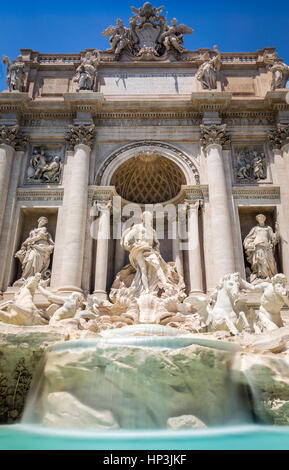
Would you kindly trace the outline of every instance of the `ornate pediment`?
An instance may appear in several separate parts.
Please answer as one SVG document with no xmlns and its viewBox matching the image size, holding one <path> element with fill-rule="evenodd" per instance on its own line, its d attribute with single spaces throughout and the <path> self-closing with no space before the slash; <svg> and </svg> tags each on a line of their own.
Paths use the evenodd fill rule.
<svg viewBox="0 0 289 470">
<path fill-rule="evenodd" d="M 125 54 L 135 60 L 165 60 L 171 52 L 178 60 L 183 53 L 188 50 L 183 47 L 184 41 L 183 34 L 192 34 L 193 30 L 183 24 L 178 25 L 176 18 L 172 19 L 171 24 L 168 24 L 167 19 L 162 13 L 164 7 L 152 7 L 151 3 L 147 2 L 140 8 L 131 7 L 134 14 L 131 18 L 129 28 L 125 27 L 121 19 L 116 19 L 117 26 L 109 26 L 103 33 L 103 35 L 109 37 L 111 48 L 106 51 L 114 54 L 116 59 L 120 59 Z"/>
</svg>

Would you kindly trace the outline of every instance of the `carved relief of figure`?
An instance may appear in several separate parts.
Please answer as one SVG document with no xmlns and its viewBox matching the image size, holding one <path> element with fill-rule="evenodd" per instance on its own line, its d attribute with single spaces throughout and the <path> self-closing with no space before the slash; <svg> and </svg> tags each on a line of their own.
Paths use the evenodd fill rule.
<svg viewBox="0 0 289 470">
<path fill-rule="evenodd" d="M 73 80 L 78 83 L 77 91 L 84 90 L 91 90 L 95 91 L 96 87 L 96 83 L 97 69 L 98 65 L 100 62 L 100 55 L 99 50 L 96 49 L 92 52 L 87 52 L 84 57 L 81 61 L 81 63 L 76 70 L 76 74 Z"/>
<path fill-rule="evenodd" d="M 18 91 L 22 92 L 24 87 L 25 71 L 24 72 L 25 66 L 25 64 L 21 55 L 20 55 L 14 63 L 10 62 L 10 58 L 6 56 L 3 56 L 3 64 L 7 65 L 7 84 L 9 87 L 9 91 Z"/>
<path fill-rule="evenodd" d="M 206 89 L 211 90 L 217 89 L 217 73 L 221 67 L 221 55 L 219 51 L 217 46 L 214 46 L 214 50 L 216 53 L 216 55 L 202 64 L 199 68 L 196 75 L 197 80 L 201 81 L 202 88 Z"/>
<path fill-rule="evenodd" d="M 108 52 L 112 52 L 118 57 L 124 49 L 130 45 L 130 30 L 125 27 L 121 19 L 116 19 L 117 27 L 113 26 L 110 26 L 103 31 L 102 35 L 107 36 L 105 37 L 110 37 L 109 41 L 111 46 L 112 47 L 106 51 Z"/>
<path fill-rule="evenodd" d="M 20 250 L 16 252 L 15 257 L 18 258 L 22 266 L 22 272 L 21 279 L 17 281 L 13 285 L 19 285 L 25 280 L 37 273 L 41 274 L 42 279 L 49 279 L 50 275 L 49 267 L 51 255 L 54 249 L 54 242 L 50 234 L 47 229 L 48 220 L 45 216 L 38 219 L 38 227 L 33 229 L 29 234 L 29 236 L 22 244 Z"/>
<path fill-rule="evenodd" d="M 0 321 L 6 323 L 17 325 L 39 325 L 47 323 L 42 317 L 42 313 L 36 306 L 33 299 L 37 288 L 41 280 L 41 273 L 36 273 L 35 275 L 25 280 L 19 291 L 14 295 L 14 300 L 0 303 Z"/>
<path fill-rule="evenodd" d="M 177 19 L 173 18 L 171 22 L 171 26 L 167 25 L 165 32 L 161 35 L 160 42 L 162 42 L 167 50 L 171 48 L 174 49 L 180 53 L 186 52 L 188 50 L 183 47 L 184 41 L 183 34 L 192 34 L 193 30 L 183 24 L 177 25 Z"/>
<path fill-rule="evenodd" d="M 289 294 L 287 288 L 286 289 L 287 280 L 286 276 L 282 274 L 276 274 L 271 280 L 271 282 L 263 282 L 254 286 L 250 284 L 246 283 L 245 288 L 252 292 L 262 292 L 261 303 L 260 308 L 255 321 L 255 333 L 261 333 L 265 331 L 271 331 L 280 328 L 284 326 L 280 312 L 281 308 L 285 305 L 289 308 Z"/>
<path fill-rule="evenodd" d="M 62 164 L 59 157 L 55 156 L 51 158 L 51 156 L 47 156 L 44 148 L 39 149 L 34 149 L 32 157 L 30 160 L 29 165 L 27 172 L 27 178 L 29 182 L 34 182 L 54 183 L 58 183 L 60 180 L 62 169 Z"/>
<path fill-rule="evenodd" d="M 246 148 L 239 151 L 237 165 L 236 174 L 237 180 L 249 180 L 249 182 L 256 182 L 263 180 L 267 178 L 266 171 L 266 163 L 265 154 L 250 148 Z"/>
<path fill-rule="evenodd" d="M 130 252 L 129 259 L 131 264 L 136 271 L 131 287 L 138 295 L 142 292 L 147 293 L 154 293 L 160 280 L 164 287 L 170 288 L 171 286 L 166 277 L 167 269 L 167 265 L 160 254 L 159 247 L 159 243 L 152 225 L 152 216 L 150 212 L 144 212 L 142 215 L 142 222 L 134 225 L 126 230 L 123 235 L 121 241 L 121 246 L 126 250 Z"/>
<path fill-rule="evenodd" d="M 62 167 L 59 156 L 55 156 L 53 160 L 43 168 L 42 175 L 42 179 L 47 182 L 55 182 L 59 181 L 60 176 Z"/>
<path fill-rule="evenodd" d="M 250 278 L 250 282 L 260 279 L 270 279 L 278 273 L 274 253 L 274 248 L 279 243 L 280 239 L 279 227 L 276 222 L 276 230 L 275 234 L 270 226 L 265 225 L 266 218 L 263 214 L 259 214 L 256 218 L 258 225 L 254 227 L 246 237 L 244 241 L 244 246 L 246 253 L 247 259 L 251 266 L 252 273 Z"/>
</svg>

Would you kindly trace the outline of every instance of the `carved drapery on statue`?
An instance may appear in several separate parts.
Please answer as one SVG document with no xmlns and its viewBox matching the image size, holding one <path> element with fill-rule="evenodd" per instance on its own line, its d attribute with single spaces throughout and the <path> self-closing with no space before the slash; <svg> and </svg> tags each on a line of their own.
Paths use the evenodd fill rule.
<svg viewBox="0 0 289 470">
<path fill-rule="evenodd" d="M 258 225 L 254 227 L 246 237 L 244 241 L 244 246 L 246 253 L 247 259 L 251 266 L 250 282 L 257 282 L 261 279 L 270 279 L 278 273 L 275 257 L 275 246 L 280 242 L 280 236 L 278 224 L 276 224 L 276 232 L 274 233 L 271 227 L 265 225 L 266 218 L 263 214 L 259 214 L 256 218 Z"/>
<path fill-rule="evenodd" d="M 14 283 L 14 286 L 21 286 L 25 280 L 32 276 L 34 276 L 38 273 L 40 273 L 42 279 L 48 283 L 51 275 L 49 268 L 51 256 L 54 249 L 54 242 L 46 227 L 48 220 L 45 216 L 38 219 L 38 227 L 29 232 L 29 236 L 22 244 L 20 250 L 16 252 L 15 257 L 19 259 L 22 271 L 21 278 Z"/>
<path fill-rule="evenodd" d="M 3 64 L 7 66 L 7 83 L 10 92 L 15 91 L 24 92 L 25 68 L 25 64 L 21 55 L 15 61 L 10 63 L 10 58 L 6 56 L 3 56 Z"/>
<path fill-rule="evenodd" d="M 100 62 L 100 53 L 96 48 L 93 52 L 87 52 L 84 58 L 82 58 L 79 66 L 77 67 L 75 76 L 72 80 L 78 84 L 76 91 L 88 90 L 89 91 L 96 91 L 97 85 L 97 68 Z"/>
<path fill-rule="evenodd" d="M 130 28 L 124 26 L 122 20 L 116 20 L 117 26 L 109 26 L 103 33 L 103 35 L 110 38 L 109 40 L 111 47 L 107 52 L 111 52 L 115 54 L 115 58 L 119 59 L 123 53 L 133 56 L 135 60 L 156 60 L 165 59 L 169 51 L 173 53 L 178 59 L 182 53 L 188 51 L 183 46 L 184 41 L 183 34 L 192 34 L 194 30 L 182 24 L 178 25 L 176 17 L 171 21 L 171 25 L 168 24 L 166 17 L 162 15 L 163 6 L 158 8 L 154 7 L 147 1 L 142 8 L 132 8 L 134 15 L 130 20 Z"/>
<path fill-rule="evenodd" d="M 197 80 L 201 82 L 202 88 L 208 90 L 213 90 L 217 89 L 217 73 L 221 67 L 221 55 L 217 47 L 218 46 L 214 46 L 214 50 L 216 55 L 210 58 L 203 63 L 199 68 L 196 75 Z"/>
<path fill-rule="evenodd" d="M 264 62 L 268 64 L 270 69 L 272 73 L 271 90 L 276 91 L 274 90 L 281 89 L 285 89 L 289 78 L 289 66 L 283 62 L 284 61 L 278 58 L 278 54 L 275 52 L 272 54 L 264 54 Z"/>
</svg>

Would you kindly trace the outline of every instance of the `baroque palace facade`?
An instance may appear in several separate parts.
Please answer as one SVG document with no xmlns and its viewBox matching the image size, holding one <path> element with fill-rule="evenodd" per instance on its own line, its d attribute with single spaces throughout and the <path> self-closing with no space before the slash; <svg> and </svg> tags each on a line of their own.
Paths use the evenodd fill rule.
<svg viewBox="0 0 289 470">
<path fill-rule="evenodd" d="M 109 38 L 111 49 L 100 51 L 91 49 L 73 54 L 44 54 L 28 49 L 21 49 L 21 56 L 11 62 L 6 56 L 8 90 L 0 93 L 0 260 L 0 289 L 4 301 L 12 300 L 29 275 L 40 272 L 45 288 L 52 292 L 93 294 L 105 301 L 118 272 L 128 263 L 128 254 L 113 233 L 114 197 L 120 196 L 120 207 L 128 203 L 184 205 L 190 248 L 182 250 L 181 235 L 170 238 L 166 223 L 164 239 L 160 239 L 160 252 L 166 262 L 175 261 L 179 275 L 183 275 L 187 293 L 210 293 L 225 274 L 237 272 L 250 282 L 271 277 L 278 272 L 289 276 L 289 102 L 286 87 L 289 70 L 272 47 L 249 53 L 220 53 L 218 48 L 189 51 L 184 47 L 184 36 L 194 31 L 173 19 L 169 25 L 160 8 L 154 8 L 148 3 L 141 8 L 135 9 L 128 28 L 118 19 L 117 25 L 108 27 L 103 34 Z M 259 269 L 249 240 L 264 224 L 268 233 L 267 264 Z M 30 259 L 25 247 L 40 235 L 46 241 Z M 91 226 L 96 219 L 102 232 L 110 232 L 111 237 L 92 237 Z M 246 295 L 252 305 L 258 304 L 261 294 L 252 292 Z M 36 305 L 45 305 L 48 301 L 39 291 L 36 295 Z M 255 218 L 262 213 L 266 218 Z"/>
</svg>

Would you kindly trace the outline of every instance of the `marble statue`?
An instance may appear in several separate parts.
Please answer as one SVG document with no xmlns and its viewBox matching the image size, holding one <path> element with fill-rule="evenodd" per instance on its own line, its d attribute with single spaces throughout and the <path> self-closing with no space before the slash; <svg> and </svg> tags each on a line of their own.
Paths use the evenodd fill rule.
<svg viewBox="0 0 289 470">
<path fill-rule="evenodd" d="M 84 296 L 80 293 L 74 292 L 68 296 L 60 296 L 53 293 L 41 286 L 38 287 L 40 292 L 47 298 L 51 305 L 47 308 L 47 315 L 50 319 L 49 321 L 49 325 L 52 326 L 59 324 L 60 321 L 65 324 L 65 320 L 69 319 L 74 318 L 77 312 L 80 308 L 84 300 Z"/>
<path fill-rule="evenodd" d="M 219 51 L 217 46 L 214 46 L 214 50 L 216 55 L 203 63 L 199 68 L 197 72 L 196 77 L 201 83 L 203 89 L 212 90 L 217 89 L 217 73 L 221 67 L 221 55 Z"/>
<path fill-rule="evenodd" d="M 81 59 L 81 64 L 77 67 L 75 76 L 72 80 L 78 84 L 77 91 L 86 90 L 96 91 L 96 86 L 97 68 L 100 62 L 100 53 L 98 49 L 96 49 L 92 52 L 87 52 L 84 58 Z"/>
<path fill-rule="evenodd" d="M 8 323 L 10 324 L 27 326 L 30 325 L 40 325 L 47 324 L 47 322 L 42 315 L 42 311 L 38 309 L 34 303 L 33 298 L 41 280 L 41 273 L 37 273 L 25 280 L 19 291 L 15 295 L 13 301 L 8 301 L 0 303 L 0 322 Z"/>
<path fill-rule="evenodd" d="M 59 183 L 61 177 L 62 169 L 63 165 L 62 165 L 60 157 L 56 155 L 51 158 L 47 156 L 44 148 L 35 148 L 32 156 L 29 162 L 29 166 L 27 170 L 27 182 L 48 183 Z"/>
<path fill-rule="evenodd" d="M 258 225 L 254 227 L 246 237 L 244 241 L 244 246 L 248 262 L 250 263 L 252 273 L 250 279 L 250 283 L 262 279 L 270 279 L 278 273 L 274 252 L 275 246 L 279 243 L 280 239 L 279 227 L 276 222 L 276 230 L 275 234 L 270 226 L 265 225 L 266 218 L 263 214 L 259 214 L 256 218 Z"/>
<path fill-rule="evenodd" d="M 289 292 L 286 287 L 287 279 L 284 274 L 276 274 L 271 280 L 270 282 L 263 282 L 254 286 L 245 282 L 245 286 L 248 291 L 255 292 L 261 292 L 262 294 L 260 308 L 257 314 L 255 322 L 255 333 L 261 333 L 265 331 L 271 331 L 280 328 L 284 326 L 280 312 L 281 308 L 285 305 L 289 308 Z"/>
<path fill-rule="evenodd" d="M 267 175 L 266 161 L 264 152 L 260 152 L 253 148 L 243 148 L 238 150 L 237 151 L 237 162 L 236 177 L 238 181 L 245 180 L 250 183 L 255 183 L 260 181 L 266 179 Z"/>
<path fill-rule="evenodd" d="M 279 59 L 277 53 L 274 57 L 274 59 L 273 63 L 270 68 L 270 69 L 272 73 L 272 77 L 271 88 L 273 91 L 277 89 L 285 89 L 289 78 L 289 66 Z"/>
<path fill-rule="evenodd" d="M 28 237 L 22 244 L 20 250 L 16 252 L 15 257 L 18 258 L 21 263 L 22 271 L 21 279 L 14 283 L 15 286 L 19 286 L 27 279 L 32 276 L 36 275 L 36 273 L 40 273 L 42 280 L 49 280 L 50 276 L 49 266 L 52 253 L 54 249 L 54 242 L 46 227 L 48 220 L 45 216 L 38 219 L 38 227 L 31 230 Z"/>
<path fill-rule="evenodd" d="M 10 58 L 6 56 L 3 56 L 3 64 L 7 65 L 7 84 L 9 87 L 9 91 L 18 91 L 23 92 L 24 88 L 25 71 L 25 64 L 21 55 L 20 55 L 14 63 L 12 61 L 10 64 Z"/>
<path fill-rule="evenodd" d="M 171 25 L 168 25 L 167 19 L 162 13 L 164 6 L 158 8 L 152 7 L 151 3 L 147 2 L 140 8 L 131 7 L 134 14 L 130 19 L 129 28 L 126 28 L 120 19 L 117 20 L 117 26 L 110 26 L 101 34 L 110 38 L 109 40 L 111 47 L 107 52 L 115 53 L 115 57 L 118 61 L 124 51 L 135 60 L 157 60 L 166 59 L 168 50 L 172 52 L 178 57 L 188 50 L 183 47 L 184 40 L 183 34 L 192 34 L 194 30 L 182 24 L 178 25 L 175 18 L 171 21 Z"/>
<path fill-rule="evenodd" d="M 207 308 L 208 316 L 207 321 L 208 331 L 229 331 L 232 335 L 236 335 L 244 330 L 248 332 L 250 331 L 250 326 L 244 310 L 244 304 L 240 299 L 240 290 L 245 287 L 245 281 L 242 280 L 239 273 L 232 274 L 228 274 L 223 277 L 210 297 L 210 298 Z"/>
<path fill-rule="evenodd" d="M 156 237 L 156 233 L 152 225 L 153 221 L 151 212 L 144 212 L 142 215 L 142 222 L 134 225 L 126 230 L 123 235 L 121 241 L 121 246 L 126 250 L 130 252 L 129 259 L 131 264 L 136 271 L 136 273 L 131 288 L 135 291 L 136 295 L 140 295 L 142 292 L 149 293 L 153 293 L 156 289 L 160 281 L 164 288 L 170 289 L 171 286 L 166 277 L 167 269 L 167 265 L 160 254 L 159 247 L 159 243 Z"/>
<path fill-rule="evenodd" d="M 164 33 L 160 36 L 160 42 L 164 44 L 166 51 L 170 49 L 175 50 L 180 53 L 187 52 L 185 51 L 189 50 L 183 47 L 184 41 L 183 34 L 192 34 L 193 30 L 183 24 L 177 25 L 177 19 L 173 18 L 170 26 L 166 24 L 166 29 Z"/>
</svg>

